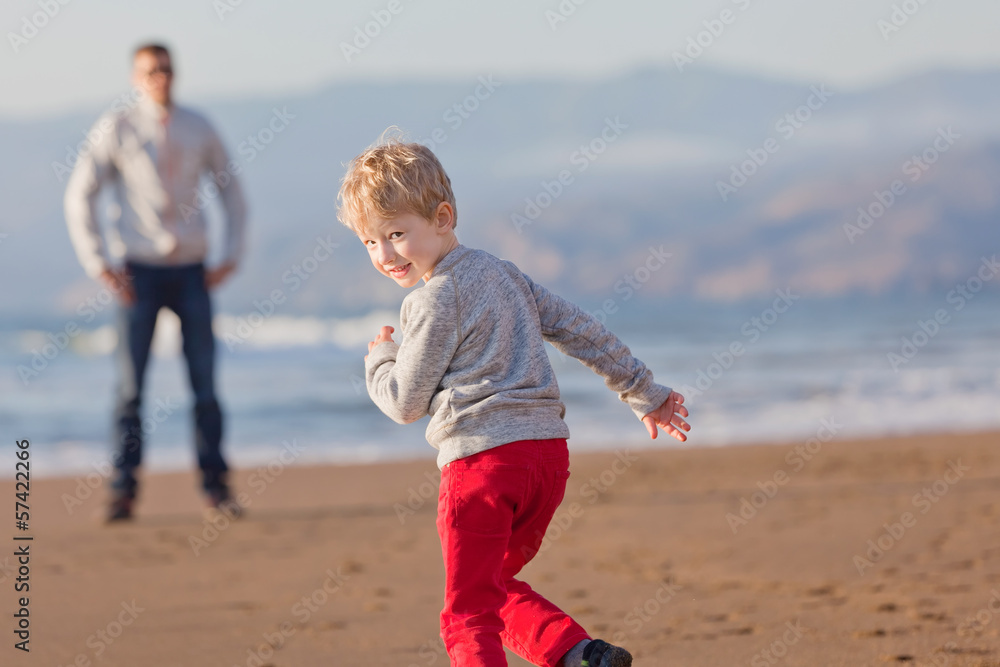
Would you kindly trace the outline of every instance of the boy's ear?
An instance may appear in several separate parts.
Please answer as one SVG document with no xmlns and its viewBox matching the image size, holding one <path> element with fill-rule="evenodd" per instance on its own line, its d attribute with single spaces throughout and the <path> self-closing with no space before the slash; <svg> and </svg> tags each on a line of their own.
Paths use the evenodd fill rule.
<svg viewBox="0 0 1000 667">
<path fill-rule="evenodd" d="M 449 202 L 443 201 L 438 206 L 435 212 L 435 223 L 439 231 L 444 232 L 449 231 L 454 229 L 454 209 Z"/>
</svg>

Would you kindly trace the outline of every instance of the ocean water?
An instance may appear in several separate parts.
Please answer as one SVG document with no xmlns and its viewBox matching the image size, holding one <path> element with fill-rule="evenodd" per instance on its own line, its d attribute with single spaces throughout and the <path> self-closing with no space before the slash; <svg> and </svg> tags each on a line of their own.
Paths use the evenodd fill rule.
<svg viewBox="0 0 1000 667">
<path fill-rule="evenodd" d="M 941 295 L 903 301 L 865 299 L 799 300 L 787 306 L 776 297 L 732 305 L 635 301 L 608 318 L 608 324 L 654 372 L 657 380 L 686 394 L 693 427 L 689 446 L 712 446 L 757 442 L 802 442 L 818 435 L 840 439 L 863 436 L 1000 429 L 1000 295 L 984 292 L 958 310 Z M 225 449 L 231 462 L 240 468 L 265 465 L 292 451 L 296 464 L 365 462 L 434 457 L 423 436 L 427 419 L 402 427 L 382 415 L 368 397 L 362 381 L 365 345 L 382 324 L 399 325 L 395 312 L 376 312 L 356 319 L 275 317 L 246 330 L 238 317 L 218 316 L 214 324 L 219 341 L 218 391 L 226 413 Z M 77 475 L 104 469 L 108 460 L 114 376 L 114 332 L 108 324 L 85 330 L 25 382 L 23 369 L 42 366 L 38 357 L 59 323 L 7 323 L 0 333 L 0 355 L 5 371 L 0 377 L 0 428 L 7 438 L 31 440 L 35 475 Z M 147 377 L 144 428 L 146 432 L 145 466 L 153 471 L 193 467 L 189 392 L 176 318 L 163 312 Z M 549 354 L 559 379 L 574 450 L 681 446 L 665 435 L 652 442 L 639 421 L 587 368 L 552 349 Z M 936 312 L 944 310 L 946 322 L 930 324 Z M 0 466 L 0 475 L 11 476 L 13 466 Z"/>
</svg>

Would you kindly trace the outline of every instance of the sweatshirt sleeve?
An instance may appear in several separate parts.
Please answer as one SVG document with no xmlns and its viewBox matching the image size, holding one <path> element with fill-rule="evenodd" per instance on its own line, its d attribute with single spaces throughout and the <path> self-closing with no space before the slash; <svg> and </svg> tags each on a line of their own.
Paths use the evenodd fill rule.
<svg viewBox="0 0 1000 667">
<path fill-rule="evenodd" d="M 97 121 L 88 135 L 97 137 L 96 141 L 88 150 L 82 151 L 69 179 L 64 198 L 64 211 L 71 242 L 78 258 L 89 277 L 96 278 L 110 265 L 100 228 L 97 213 L 97 203 L 101 188 L 109 179 L 114 172 L 113 149 L 117 136 L 113 125 L 108 129 L 107 123 L 114 123 L 114 117 L 105 116 Z"/>
<path fill-rule="evenodd" d="M 387 342 L 374 347 L 366 360 L 366 382 L 369 394 L 381 411 L 397 423 L 406 424 L 417 420 L 429 413 L 431 401 L 436 393 L 455 353 L 460 338 L 457 297 L 450 282 L 440 286 L 425 286 L 410 294 L 404 302 L 401 314 L 402 339 L 400 343 Z"/>
<path fill-rule="evenodd" d="M 668 399 L 672 388 L 654 383 L 652 372 L 639 360 L 632 356 L 630 349 L 598 320 L 578 306 L 554 294 L 522 273 L 530 288 L 535 299 L 541 325 L 543 338 L 551 343 L 560 351 L 577 359 L 604 379 L 608 388 L 617 393 L 620 399 L 630 407 L 639 419 L 660 406 Z"/>
<path fill-rule="evenodd" d="M 247 207 L 240 181 L 229 169 L 229 156 L 218 134 L 209 123 L 207 147 L 207 165 L 213 174 L 224 174 L 228 176 L 227 182 L 221 183 L 216 180 L 221 196 L 221 202 L 225 212 L 226 234 L 224 245 L 223 262 L 238 265 L 244 253 L 246 229 Z"/>
</svg>

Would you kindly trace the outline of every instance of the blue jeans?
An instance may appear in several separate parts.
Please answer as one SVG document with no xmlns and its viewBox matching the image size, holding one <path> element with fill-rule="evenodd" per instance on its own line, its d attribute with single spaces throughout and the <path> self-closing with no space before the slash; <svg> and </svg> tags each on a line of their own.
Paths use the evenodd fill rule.
<svg viewBox="0 0 1000 667">
<path fill-rule="evenodd" d="M 158 312 L 163 306 L 170 309 L 180 318 L 184 354 L 195 399 L 193 414 L 195 444 L 204 489 L 209 492 L 223 487 L 228 468 L 221 454 L 222 414 L 214 389 L 214 343 L 210 297 L 204 281 L 205 272 L 202 264 L 160 267 L 127 262 L 135 295 L 135 302 L 129 306 L 121 305 L 118 314 L 118 347 L 116 353 L 118 380 L 114 420 L 116 476 L 111 485 L 116 494 L 132 497 L 136 494 L 136 471 L 141 463 L 144 432 L 140 415 L 143 382 Z"/>
</svg>

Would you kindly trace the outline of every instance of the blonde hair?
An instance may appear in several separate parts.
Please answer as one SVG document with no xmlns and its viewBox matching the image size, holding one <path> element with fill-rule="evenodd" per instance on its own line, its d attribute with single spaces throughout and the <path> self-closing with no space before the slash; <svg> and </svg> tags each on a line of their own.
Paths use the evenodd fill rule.
<svg viewBox="0 0 1000 667">
<path fill-rule="evenodd" d="M 338 219 L 355 232 L 364 231 L 373 219 L 389 219 L 405 213 L 414 213 L 431 221 L 435 216 L 438 206 L 447 201 L 455 210 L 455 199 L 449 177 L 433 152 L 423 144 L 403 142 L 401 130 L 391 126 L 382 135 L 377 143 L 364 151 L 350 162 L 338 194 Z"/>
</svg>

